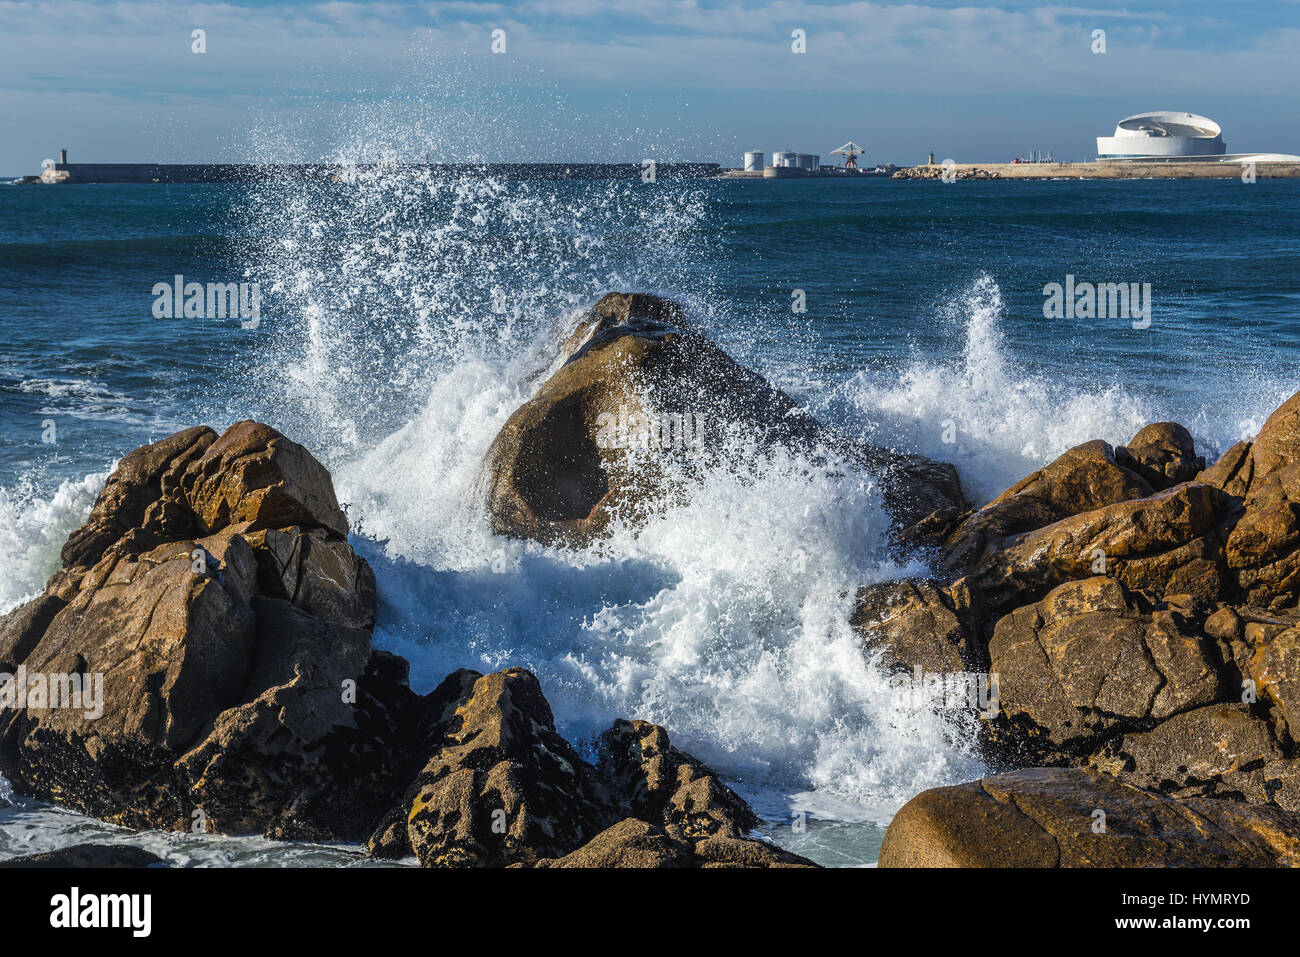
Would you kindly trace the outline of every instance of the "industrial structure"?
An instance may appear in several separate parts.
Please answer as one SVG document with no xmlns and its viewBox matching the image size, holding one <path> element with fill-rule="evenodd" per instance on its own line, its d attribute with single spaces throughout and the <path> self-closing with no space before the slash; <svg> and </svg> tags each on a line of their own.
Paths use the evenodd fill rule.
<svg viewBox="0 0 1300 957">
<path fill-rule="evenodd" d="M 843 165 L 844 169 L 854 169 L 858 168 L 857 157 L 864 154 L 865 150 L 852 141 L 850 141 L 840 147 L 831 151 L 831 155 L 842 155 L 845 157 Z"/>
</svg>

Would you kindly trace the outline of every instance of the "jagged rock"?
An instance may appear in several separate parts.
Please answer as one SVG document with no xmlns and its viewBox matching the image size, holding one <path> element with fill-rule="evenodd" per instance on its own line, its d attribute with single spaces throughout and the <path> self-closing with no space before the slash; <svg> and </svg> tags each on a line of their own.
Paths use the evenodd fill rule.
<svg viewBox="0 0 1300 957">
<path fill-rule="evenodd" d="M 1278 769 L 1285 756 L 1268 723 L 1252 713 L 1248 705 L 1222 703 L 1199 708 L 1174 716 L 1156 725 L 1152 730 L 1127 734 L 1122 739 L 1110 742 L 1102 753 L 1089 758 L 1091 767 L 1116 775 L 1127 782 L 1178 796 L 1202 795 L 1235 797 L 1253 803 L 1268 803 L 1275 788 L 1269 786 L 1270 776 L 1264 768 Z"/>
<path fill-rule="evenodd" d="M 959 570 L 969 568 L 991 548 L 997 548 L 1004 539 L 1058 522 L 1062 519 L 1118 503 L 1150 496 L 1154 490 L 1141 476 L 1117 463 L 1114 449 L 1098 439 L 1070 449 L 1050 464 L 1026 477 L 965 519 L 945 542 L 943 559 L 946 567 Z"/>
<path fill-rule="evenodd" d="M 1243 498 L 1249 488 L 1253 473 L 1252 442 L 1243 441 L 1235 444 L 1226 451 L 1216 463 L 1195 476 L 1194 480 L 1201 483 L 1211 485 L 1238 499 Z"/>
<path fill-rule="evenodd" d="M 212 531 L 245 522 L 247 531 L 298 526 L 325 528 L 339 537 L 347 535 L 349 525 L 337 501 L 329 473 L 306 449 L 288 439 L 269 426 L 247 420 L 233 425 L 188 465 L 181 479 L 189 504 L 204 529 Z"/>
<path fill-rule="evenodd" d="M 858 591 L 855 610 L 850 623 L 862 637 L 863 648 L 869 654 L 880 654 L 882 664 L 887 668 L 911 671 L 916 668 L 931 674 L 951 674 L 964 671 L 969 667 L 983 667 L 983 652 L 970 637 L 958 614 L 952 597 L 940 583 L 928 581 L 892 581 L 864 587 Z"/>
<path fill-rule="evenodd" d="M 1099 570 L 1122 581 L 1129 589 L 1145 591 L 1153 596 L 1188 595 L 1205 602 L 1220 598 L 1224 589 L 1221 524 L 1227 515 L 1228 500 L 1220 490 L 1199 483 L 1185 483 L 1136 501 L 1127 501 L 1085 512 L 1043 527 L 1001 540 L 981 558 L 967 576 L 967 583 L 991 609 L 1007 608 L 1037 598 L 1056 585 L 1096 574 Z"/>
<path fill-rule="evenodd" d="M 1163 490 L 1178 484 L 1196 479 L 1197 474 L 1206 467 L 1204 458 L 1196 455 L 1193 438 L 1186 428 L 1174 422 L 1162 422 L 1149 425 L 1140 430 L 1126 446 L 1116 450 L 1116 461 L 1140 476 L 1155 490 Z"/>
<path fill-rule="evenodd" d="M 302 448 L 265 425 L 243 421 L 219 436 L 205 427 L 190 429 L 125 456 L 83 525 L 64 547 L 65 567 L 51 579 L 46 594 L 0 621 L 0 657 L 9 670 L 102 680 L 102 715 L 75 708 L 0 710 L 0 770 L 23 792 L 115 822 L 137 827 L 203 829 L 311 839 L 357 839 L 369 832 L 400 786 L 390 779 L 402 764 L 392 749 L 407 742 L 405 727 L 418 720 L 416 698 L 369 649 L 375 598 L 373 573 L 345 542 L 347 528 L 327 471 Z"/>
<path fill-rule="evenodd" d="M 1267 867 L 1300 865 L 1300 816 L 1272 806 L 1256 806 L 1209 798 L 1177 800 L 1083 769 L 1036 768 L 987 777 L 975 782 L 924 791 L 905 805 L 889 825 L 881 851 L 879 867 L 1127 867 L 1178 866 Z"/>
<path fill-rule="evenodd" d="M 1118 581 L 1100 576 L 1061 585 L 1038 603 L 1015 610 L 998 621 L 989 648 L 992 673 L 997 674 L 1000 710 L 1005 720 L 1027 727 L 1039 750 L 1071 753 L 1095 745 L 1099 737 L 1117 729 L 1137 729 L 1150 720 L 1160 720 L 1219 700 L 1225 689 L 1219 662 L 1210 641 L 1194 632 L 1178 614 L 1164 609 L 1142 614 Z"/>
<path fill-rule="evenodd" d="M 579 547 L 599 538 L 616 518 L 636 523 L 673 500 L 680 483 L 700 474 L 702 465 L 781 446 L 816 456 L 840 455 L 879 472 L 887 506 L 904 527 L 940 508 L 965 507 L 955 470 L 947 464 L 848 443 L 825 428 L 782 391 L 733 361 L 691 322 L 676 303 L 652 295 L 610 293 L 595 305 L 562 347 L 563 363 L 505 423 L 487 454 L 483 472 L 492 527 L 499 534 Z"/>
<path fill-rule="evenodd" d="M 1296 394 L 1270 416 L 1250 447 L 1250 465 L 1237 470 L 1249 473 L 1249 484 L 1242 501 L 1243 512 L 1228 536 L 1226 544 L 1227 564 L 1249 604 L 1271 608 L 1294 606 L 1300 593 L 1300 393 Z"/>
<path fill-rule="evenodd" d="M 1248 664 L 1248 674 L 1260 695 L 1265 696 L 1277 706 L 1292 738 L 1300 738 L 1300 628 L 1292 627 L 1250 643 L 1256 651 Z"/>
<path fill-rule="evenodd" d="M 675 836 L 696 840 L 712 836 L 743 837 L 759 825 L 759 819 L 742 799 L 727 787 L 701 762 L 671 746 L 667 731 L 646 721 L 618 719 L 601 738 L 601 769 L 612 793 L 627 812 L 644 820 L 664 823 Z"/>
<path fill-rule="evenodd" d="M 64 565 L 73 568 L 88 568 L 98 563 L 110 547 L 118 546 L 126 553 L 146 551 L 161 544 L 193 536 L 199 533 L 192 510 L 187 505 L 180 484 L 181 478 L 191 462 L 206 451 L 217 438 L 217 433 L 207 426 L 197 426 L 136 450 L 124 457 L 107 481 L 85 524 L 70 535 L 61 552 Z"/>
<path fill-rule="evenodd" d="M 450 675 L 427 699 L 424 748 L 432 755 L 399 802 L 381 822 L 368 843 L 372 856 L 394 858 L 414 854 L 425 867 L 544 866 L 555 867 L 780 866 L 810 862 L 746 836 L 760 821 L 747 804 L 698 760 L 672 746 L 664 729 L 642 721 L 619 720 L 600 739 L 598 765 L 589 764 L 556 732 L 552 715 L 535 676 L 520 668 L 487 675 L 465 670 Z"/>
<path fill-rule="evenodd" d="M 0 861 L 0 868 L 124 868 L 165 867 L 169 866 L 163 858 L 141 848 L 125 845 L 85 843 L 40 853 Z"/>
<path fill-rule="evenodd" d="M 608 799 L 591 768 L 555 730 L 553 716 L 534 675 L 520 668 L 475 677 L 466 695 L 436 731 L 435 751 L 413 785 L 407 816 L 408 841 L 423 866 L 493 866 L 559 856 L 579 846 L 615 822 Z M 456 674 L 447 679 L 462 688 L 464 675 Z"/>
</svg>

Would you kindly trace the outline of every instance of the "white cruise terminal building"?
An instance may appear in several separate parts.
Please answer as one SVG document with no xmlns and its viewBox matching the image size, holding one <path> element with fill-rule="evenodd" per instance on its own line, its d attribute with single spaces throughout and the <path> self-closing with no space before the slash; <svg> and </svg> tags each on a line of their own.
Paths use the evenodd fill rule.
<svg viewBox="0 0 1300 957">
<path fill-rule="evenodd" d="M 1251 153 L 1229 154 L 1219 125 L 1208 118 L 1196 114 L 1170 111 L 1158 111 L 1134 115 L 1121 120 L 1111 136 L 1097 138 L 1098 160 L 1152 161 L 1269 162 L 1300 162 L 1300 156 L 1275 153 Z"/>
</svg>

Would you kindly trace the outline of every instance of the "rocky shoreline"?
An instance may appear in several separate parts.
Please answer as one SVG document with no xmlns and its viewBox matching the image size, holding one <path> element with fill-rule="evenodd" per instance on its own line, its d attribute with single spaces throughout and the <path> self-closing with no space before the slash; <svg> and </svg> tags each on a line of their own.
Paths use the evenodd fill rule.
<svg viewBox="0 0 1300 957">
<path fill-rule="evenodd" d="M 1290 866 L 1300 854 L 1300 757 L 1290 727 L 1300 708 L 1300 394 L 1281 406 L 1258 433 L 1206 467 L 1184 427 L 1156 422 L 1118 449 L 1096 440 L 1074 448 L 979 508 L 970 507 L 953 466 L 856 442 L 831 430 L 708 340 L 675 303 L 651 295 L 613 293 L 601 299 L 560 346 L 552 370 L 502 428 L 483 465 L 484 499 L 494 532 L 560 547 L 586 546 L 677 502 L 709 470 L 777 447 L 878 475 L 899 556 L 925 556 L 934 578 L 864 585 L 852 619 L 865 654 L 893 673 L 979 679 L 979 745 L 994 772 L 980 781 L 922 792 L 900 811 L 886 834 L 880 866 Z M 712 770 L 671 744 L 668 730 L 633 718 L 615 720 L 589 763 L 558 732 L 541 684 L 528 670 L 456 671 L 426 696 L 410 690 L 405 660 L 372 646 L 377 584 L 369 565 L 353 551 L 329 472 L 304 448 L 263 423 L 239 422 L 223 432 L 197 426 L 132 452 L 118 465 L 41 595 L 0 619 L 0 673 L 41 677 L 45 696 L 0 709 L 0 770 L 19 792 L 128 827 L 362 843 L 374 858 L 416 858 L 423 867 L 808 867 L 812 863 L 753 836 L 760 819 Z M 53 697 L 102 681 L 100 714 L 54 704 Z"/>
</svg>

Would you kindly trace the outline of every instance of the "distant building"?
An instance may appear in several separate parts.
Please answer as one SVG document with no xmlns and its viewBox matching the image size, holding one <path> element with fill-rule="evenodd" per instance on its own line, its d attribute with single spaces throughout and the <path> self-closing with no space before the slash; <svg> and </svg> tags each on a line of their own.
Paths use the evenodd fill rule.
<svg viewBox="0 0 1300 957">
<path fill-rule="evenodd" d="M 1098 160 L 1230 162 L 1297 162 L 1300 157 L 1273 153 L 1249 153 L 1229 154 L 1218 124 L 1206 117 L 1195 114 L 1169 111 L 1156 111 L 1127 117 L 1119 122 L 1111 136 L 1097 138 Z"/>
</svg>

